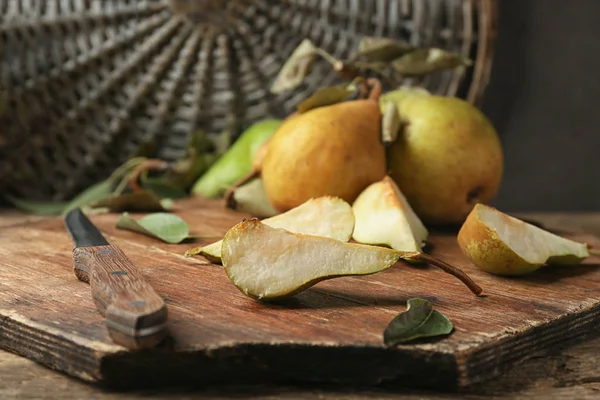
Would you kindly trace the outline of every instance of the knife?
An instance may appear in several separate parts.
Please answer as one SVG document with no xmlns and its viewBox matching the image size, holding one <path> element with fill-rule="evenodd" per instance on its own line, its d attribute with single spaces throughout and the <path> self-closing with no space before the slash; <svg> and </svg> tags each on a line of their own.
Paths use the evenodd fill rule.
<svg viewBox="0 0 600 400">
<path fill-rule="evenodd" d="M 97 309 L 104 317 L 109 334 L 114 342 L 130 349 L 140 349 L 153 347 L 160 343 L 167 335 L 167 309 L 164 301 L 154 290 L 118 246 L 110 245 L 100 232 L 78 207 L 67 213 L 64 220 L 66 228 L 74 242 L 73 257 L 75 275 L 80 280 L 90 284 L 92 296 Z"/>
</svg>

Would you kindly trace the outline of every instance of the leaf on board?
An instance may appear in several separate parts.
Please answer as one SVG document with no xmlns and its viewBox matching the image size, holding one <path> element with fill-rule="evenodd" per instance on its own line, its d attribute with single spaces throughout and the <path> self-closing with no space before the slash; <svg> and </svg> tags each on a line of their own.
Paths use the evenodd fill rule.
<svg viewBox="0 0 600 400">
<path fill-rule="evenodd" d="M 303 82 L 304 78 L 308 75 L 313 64 L 319 56 L 318 48 L 308 39 L 304 39 L 291 55 L 289 59 L 285 62 L 274 81 L 270 89 L 271 93 L 278 94 L 296 88 Z"/>
<path fill-rule="evenodd" d="M 309 97 L 301 102 L 297 106 L 297 110 L 300 114 L 316 108 L 331 105 L 345 101 L 356 91 L 356 87 L 353 85 L 343 86 L 345 85 L 339 85 L 337 86 L 333 86 L 320 88 Z"/>
<path fill-rule="evenodd" d="M 392 62 L 392 66 L 396 72 L 404 76 L 422 76 L 443 70 L 463 66 L 468 66 L 472 64 L 470 60 L 457 53 L 451 52 L 436 48 L 429 49 L 419 49 L 405 55 Z"/>
<path fill-rule="evenodd" d="M 160 198 L 165 199 L 181 199 L 187 197 L 186 192 L 180 188 L 170 183 L 163 180 L 162 177 L 149 177 L 142 175 L 140 179 L 140 186 L 145 190 L 153 193 Z"/>
<path fill-rule="evenodd" d="M 169 213 L 160 212 L 147 215 L 137 220 L 125 212 L 116 220 L 116 227 L 119 229 L 128 230 L 143 234 L 163 241 L 172 244 L 176 244 L 193 237 L 189 233 L 189 226 L 183 219 L 176 215 Z"/>
<path fill-rule="evenodd" d="M 37 215 L 60 215 L 65 208 L 68 204 L 68 202 L 43 202 L 21 199 L 8 195 L 3 196 L 12 204 L 17 208 L 22 211 Z"/>
<path fill-rule="evenodd" d="M 359 59 L 371 62 L 390 62 L 414 50 L 414 47 L 408 43 L 404 41 L 391 38 L 366 36 L 360 40 L 357 53 L 352 57 L 355 59 Z"/>
<path fill-rule="evenodd" d="M 71 210 L 78 207 L 84 208 L 100 201 L 111 195 L 114 185 L 112 179 L 107 179 L 90 186 L 70 201 L 63 211 L 63 215 L 64 215 Z"/>
<path fill-rule="evenodd" d="M 389 346 L 408 342 L 418 338 L 446 335 L 452 332 L 453 325 L 448 318 L 438 311 L 433 309 L 432 303 L 426 300 L 417 298 L 407 300 L 407 310 L 399 314 L 389 323 L 384 332 L 384 343 Z"/>
<path fill-rule="evenodd" d="M 137 192 L 132 192 L 119 195 L 111 195 L 92 205 L 93 208 L 107 208 L 111 212 L 123 212 L 127 211 L 134 212 L 143 212 L 166 211 L 173 205 L 167 201 L 163 201 L 168 199 L 163 199 L 151 191 L 145 190 Z"/>
</svg>

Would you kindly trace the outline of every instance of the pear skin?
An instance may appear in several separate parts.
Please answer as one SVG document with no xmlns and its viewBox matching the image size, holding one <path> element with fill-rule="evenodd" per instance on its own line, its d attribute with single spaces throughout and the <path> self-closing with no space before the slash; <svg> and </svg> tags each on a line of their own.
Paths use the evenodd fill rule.
<svg viewBox="0 0 600 400">
<path fill-rule="evenodd" d="M 274 207 L 281 212 L 294 208 L 311 198 L 329 195 L 339 197 L 350 203 L 370 184 L 381 179 L 386 175 L 385 152 L 381 139 L 381 113 L 377 102 L 372 100 L 353 100 L 314 109 L 297 115 L 285 122 L 271 138 L 262 166 L 262 177 L 267 195 Z"/>
<path fill-rule="evenodd" d="M 246 129 L 227 151 L 218 159 L 214 163 L 196 182 L 192 188 L 192 193 L 207 198 L 217 198 L 223 195 L 230 187 L 249 173 L 252 169 L 254 156 L 259 150 L 264 142 L 268 140 L 280 126 L 282 121 L 275 119 L 268 119 L 256 123 Z"/>
<path fill-rule="evenodd" d="M 586 244 L 564 238 L 501 212 L 494 208 L 481 204 L 477 204 L 467 218 L 458 233 L 457 240 L 462 252 L 478 267 L 483 270 L 497 275 L 516 276 L 528 274 L 546 265 L 553 264 L 577 265 L 590 256 Z"/>
<path fill-rule="evenodd" d="M 428 236 L 428 231 L 415 213 L 398 187 L 390 177 L 386 176 L 383 180 L 371 184 L 358 196 L 352 206 L 355 216 L 355 226 L 352 238 L 359 243 L 388 246 L 396 250 L 409 251 L 421 251 Z"/>
<path fill-rule="evenodd" d="M 487 203 L 494 199 L 498 191 L 503 175 L 503 149 L 495 128 L 483 113 L 471 104 L 459 98 L 415 93 L 389 94 L 382 96 L 382 107 L 389 101 L 397 101 L 398 108 L 403 127 L 395 142 L 391 143 L 387 149 L 387 155 L 389 174 L 398 185 L 417 214 L 425 224 L 462 224 L 476 203 Z"/>
</svg>

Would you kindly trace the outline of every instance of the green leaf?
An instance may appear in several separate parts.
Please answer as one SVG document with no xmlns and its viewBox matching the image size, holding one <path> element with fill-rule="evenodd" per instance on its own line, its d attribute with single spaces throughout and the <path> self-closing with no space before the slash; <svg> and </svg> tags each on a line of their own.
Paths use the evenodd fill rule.
<svg viewBox="0 0 600 400">
<path fill-rule="evenodd" d="M 389 346 L 411 341 L 418 338 L 430 337 L 444 335 L 451 333 L 453 329 L 453 325 L 448 318 L 438 311 L 433 309 L 433 305 L 427 300 L 416 298 L 407 300 L 407 310 L 399 314 L 389 323 L 384 332 L 384 343 Z"/>
<path fill-rule="evenodd" d="M 127 213 L 123 213 L 116 222 L 116 227 L 120 229 L 129 230 L 162 240 L 167 243 L 174 244 L 179 243 L 191 237 L 189 233 L 189 227 L 187 223 L 177 215 L 166 213 L 158 213 L 150 214 L 137 220 L 132 217 Z"/>
<path fill-rule="evenodd" d="M 138 212 L 168 211 L 161 199 L 161 198 L 154 193 L 146 190 L 138 192 L 133 192 L 120 195 L 111 195 L 98 202 L 91 205 L 94 208 L 107 208 L 112 212 L 125 212 L 123 211 Z"/>
<path fill-rule="evenodd" d="M 308 39 L 304 39 L 291 55 L 289 59 L 285 62 L 270 88 L 271 93 L 278 94 L 296 88 L 303 82 L 304 78 L 308 75 L 313 64 L 319 56 L 319 49 Z"/>
<path fill-rule="evenodd" d="M 337 86 L 325 87 L 319 89 L 308 98 L 298 104 L 297 107 L 298 112 L 303 113 L 315 108 L 326 106 L 342 102 L 347 99 L 356 91 L 356 87 L 353 85 L 346 86 L 341 85 Z"/>
<path fill-rule="evenodd" d="M 396 72 L 404 76 L 422 76 L 443 70 L 463 66 L 467 66 L 471 65 L 471 61 L 459 54 L 435 48 L 429 49 L 419 49 L 407 54 L 392 62 L 392 66 Z"/>
<path fill-rule="evenodd" d="M 68 204 L 63 211 L 63 215 L 75 208 L 80 207 L 84 207 L 89 206 L 102 200 L 111 195 L 113 188 L 114 184 L 111 179 L 108 179 L 97 183 L 91 186 L 82 192 L 73 199 Z"/>
<path fill-rule="evenodd" d="M 389 38 L 365 36 L 361 39 L 358 46 L 358 51 L 353 58 L 356 59 L 360 59 L 372 62 L 390 62 L 414 50 L 414 47 L 404 41 Z"/>
<path fill-rule="evenodd" d="M 149 178 L 142 176 L 140 182 L 142 188 L 153 193 L 160 198 L 179 199 L 187 197 L 186 192 L 178 187 L 168 182 L 166 182 L 160 177 L 155 177 Z"/>
<path fill-rule="evenodd" d="M 5 198 L 10 202 L 17 208 L 23 211 L 38 215 L 60 215 L 66 206 L 67 206 L 68 202 L 42 202 L 26 200 L 17 198 L 9 195 L 5 195 Z"/>
</svg>

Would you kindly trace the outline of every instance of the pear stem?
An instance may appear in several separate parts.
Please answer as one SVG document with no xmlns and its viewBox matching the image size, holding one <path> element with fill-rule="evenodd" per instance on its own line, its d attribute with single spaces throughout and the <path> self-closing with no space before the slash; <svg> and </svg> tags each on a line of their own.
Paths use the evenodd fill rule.
<svg viewBox="0 0 600 400">
<path fill-rule="evenodd" d="M 373 101 L 378 102 L 381 94 L 382 92 L 382 87 L 381 83 L 378 79 L 374 78 L 369 78 L 366 82 L 371 88 L 371 90 L 369 94 L 368 99 Z"/>
<path fill-rule="evenodd" d="M 451 265 L 437 258 L 424 253 L 420 253 L 413 258 L 433 265 L 454 276 L 464 283 L 475 295 L 479 296 L 482 292 L 482 288 L 475 283 L 467 274 L 457 267 Z"/>
<path fill-rule="evenodd" d="M 260 171 L 256 169 L 252 169 L 249 173 L 238 181 L 228 189 L 224 196 L 225 206 L 230 209 L 235 209 L 237 204 L 233 196 L 236 189 L 241 186 L 247 183 L 253 179 L 259 177 Z"/>
</svg>

